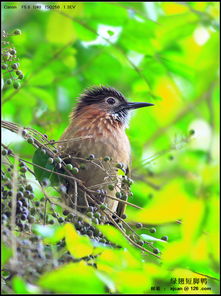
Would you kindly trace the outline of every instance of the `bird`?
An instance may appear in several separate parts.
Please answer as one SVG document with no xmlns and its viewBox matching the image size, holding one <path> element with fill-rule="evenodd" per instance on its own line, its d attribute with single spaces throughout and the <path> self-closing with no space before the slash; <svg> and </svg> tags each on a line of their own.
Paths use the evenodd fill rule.
<svg viewBox="0 0 221 296">
<path fill-rule="evenodd" d="M 121 217 L 124 215 L 125 207 L 125 203 L 115 199 L 109 197 L 116 197 L 116 192 L 121 191 L 122 181 L 122 176 L 118 174 L 118 166 L 129 176 L 130 171 L 131 155 L 131 149 L 128 137 L 126 134 L 126 128 L 128 127 L 129 111 L 143 107 L 152 106 L 155 104 L 144 102 L 129 102 L 121 92 L 112 87 L 100 85 L 87 88 L 79 97 L 78 101 L 70 115 L 70 121 L 68 126 L 65 130 L 60 139 L 59 149 L 66 160 L 68 162 L 79 168 L 78 179 L 80 179 L 87 188 L 96 189 L 98 193 L 95 197 L 98 203 L 103 202 L 114 213 Z M 87 200 L 85 193 L 73 184 L 67 181 L 65 195 L 69 206 L 74 206 L 81 211 L 90 206 L 91 202 Z M 110 185 L 111 182 L 115 184 L 112 188 Z"/>
</svg>

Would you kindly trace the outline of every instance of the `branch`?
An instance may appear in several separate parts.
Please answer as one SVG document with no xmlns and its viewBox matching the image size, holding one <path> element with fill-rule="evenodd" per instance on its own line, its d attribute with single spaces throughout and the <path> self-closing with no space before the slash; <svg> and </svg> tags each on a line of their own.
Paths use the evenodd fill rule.
<svg viewBox="0 0 221 296">
<path fill-rule="evenodd" d="M 213 81 L 208 88 L 206 92 L 204 95 L 200 95 L 199 97 L 189 104 L 182 110 L 181 110 L 173 120 L 166 125 L 162 127 L 159 128 L 148 140 L 144 145 L 144 149 L 147 149 L 156 139 L 164 134 L 165 134 L 168 129 L 169 128 L 174 125 L 184 117 L 190 113 L 190 112 L 196 108 L 198 108 L 199 104 L 207 100 L 210 95 L 211 91 L 213 88 L 216 82 L 217 81 Z"/>
</svg>

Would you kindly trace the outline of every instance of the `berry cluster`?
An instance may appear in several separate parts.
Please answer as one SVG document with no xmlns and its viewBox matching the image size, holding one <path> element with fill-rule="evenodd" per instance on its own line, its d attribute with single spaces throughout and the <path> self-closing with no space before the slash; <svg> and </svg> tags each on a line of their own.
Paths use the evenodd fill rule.
<svg viewBox="0 0 221 296">
<path fill-rule="evenodd" d="M 17 255 L 19 259 L 17 269 L 17 273 L 24 278 L 34 281 L 43 273 L 58 265 L 77 260 L 67 251 L 64 239 L 60 241 L 53 247 L 59 255 L 55 260 L 53 251 L 50 245 L 46 245 L 42 243 L 42 238 L 37 235 L 33 230 L 33 224 L 48 225 L 55 225 L 67 223 L 72 223 L 79 234 L 88 237 L 96 244 L 102 244 L 114 248 L 120 247 L 114 243 L 109 241 L 96 226 L 99 224 L 110 224 L 115 226 L 134 244 L 138 247 L 148 249 L 158 256 L 161 251 L 154 246 L 154 242 L 149 242 L 144 240 L 141 235 L 147 231 L 151 234 L 156 233 L 156 228 L 143 226 L 140 222 L 130 226 L 125 220 L 127 216 L 124 214 L 121 218 L 115 214 L 109 211 L 105 202 L 106 191 L 102 189 L 94 190 L 94 197 L 97 202 L 93 205 L 89 205 L 82 213 L 81 215 L 77 215 L 71 208 L 58 206 L 48 199 L 45 193 L 52 186 L 50 180 L 46 178 L 40 183 L 44 188 L 42 197 L 38 196 L 28 178 L 31 168 L 27 166 L 25 161 L 19 160 L 17 168 L 13 163 L 14 153 L 9 148 L 4 145 L 1 152 L 3 159 L 3 168 L 1 174 L 2 185 L 1 190 L 2 228 L 3 242 L 10 247 L 12 233 L 16 232 Z M 107 187 L 111 191 L 115 190 L 115 197 L 122 200 L 127 200 L 128 196 L 133 196 L 130 190 L 133 180 L 126 176 L 124 165 L 120 163 L 114 163 L 108 155 L 102 159 L 98 159 L 92 154 L 85 158 L 75 164 L 68 163 L 68 160 L 73 160 L 71 156 L 64 157 L 60 155 L 58 150 L 53 147 L 50 157 L 46 148 L 40 149 L 46 157 L 50 165 L 54 164 L 55 170 L 65 169 L 74 175 L 79 173 L 82 170 L 87 170 L 90 163 L 97 161 L 101 163 L 109 163 L 110 182 Z M 112 168 L 122 170 L 123 172 L 121 184 L 115 181 L 111 175 Z M 36 142 L 35 136 L 30 134 L 29 130 L 23 130 L 22 135 L 27 142 L 35 146 Z M 93 255 L 83 258 L 88 264 L 96 267 L 96 258 Z M 56 187 L 58 192 L 65 193 L 67 190 L 66 185 L 60 184 Z M 15 222 L 13 227 L 12 223 L 12 211 L 13 205 L 15 212 Z M 16 169 L 17 175 L 17 182 L 15 187 L 13 177 Z M 168 240 L 168 236 L 163 236 L 161 240 Z M 8 270 L 12 273 L 14 272 L 8 264 Z M 107 220 L 106 213 L 109 215 Z"/>
<path fill-rule="evenodd" d="M 18 61 L 16 49 L 14 48 L 8 40 L 8 36 L 21 35 L 21 30 L 17 29 L 11 34 L 9 34 L 4 31 L 3 30 L 1 45 L 2 43 L 1 60 L 1 67 L 4 80 L 3 79 L 4 87 L 5 88 L 12 86 L 14 87 L 12 88 L 18 89 L 20 86 L 20 82 L 24 77 L 24 76 L 21 70 L 19 69 L 20 65 Z"/>
</svg>

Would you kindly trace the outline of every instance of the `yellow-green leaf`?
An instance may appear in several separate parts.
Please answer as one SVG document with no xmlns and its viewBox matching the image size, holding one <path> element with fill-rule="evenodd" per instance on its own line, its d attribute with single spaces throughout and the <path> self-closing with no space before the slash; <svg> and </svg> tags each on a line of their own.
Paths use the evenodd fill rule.
<svg viewBox="0 0 221 296">
<path fill-rule="evenodd" d="M 76 230 L 72 224 L 69 223 L 64 226 L 65 235 L 65 239 L 67 247 L 67 248 L 72 255 L 77 258 L 79 258 L 90 255 L 93 251 L 93 246 L 89 238 L 78 234 Z"/>
<path fill-rule="evenodd" d="M 50 272 L 43 274 L 38 281 L 38 285 L 47 290 L 58 293 L 86 294 L 90 293 L 95 294 L 100 294 L 105 292 L 105 288 L 103 282 L 100 277 L 96 275 L 96 269 L 88 265 L 82 261 L 77 263 L 70 263 Z"/>
</svg>

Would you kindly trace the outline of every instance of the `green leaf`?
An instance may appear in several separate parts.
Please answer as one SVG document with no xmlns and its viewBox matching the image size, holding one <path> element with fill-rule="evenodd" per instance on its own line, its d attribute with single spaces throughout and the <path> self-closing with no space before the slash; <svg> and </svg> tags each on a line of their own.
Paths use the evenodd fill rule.
<svg viewBox="0 0 221 296">
<path fill-rule="evenodd" d="M 139 260 L 140 258 L 140 253 L 133 247 L 119 230 L 112 226 L 108 225 L 97 225 L 97 227 L 105 236 L 108 240 L 114 243 L 123 247 L 128 250 L 131 254 Z"/>
<path fill-rule="evenodd" d="M 39 279 L 38 283 L 41 287 L 57 293 L 63 293 L 84 294 L 100 294 L 105 292 L 105 288 L 102 280 L 98 277 L 96 273 L 96 269 L 89 266 L 84 262 L 79 262 L 77 263 L 72 263 L 65 265 L 60 268 L 48 273 L 43 274 Z"/>
<path fill-rule="evenodd" d="M 27 285 L 23 279 L 17 276 L 13 277 L 12 281 L 12 285 L 13 289 L 16 294 L 30 294 L 32 293 L 28 290 Z"/>
<path fill-rule="evenodd" d="M 12 253 L 11 249 L 5 246 L 6 245 L 2 243 L 1 246 L 1 251 L 2 249 L 1 255 L 1 259 L 2 265 L 4 265 L 12 255 Z"/>
<path fill-rule="evenodd" d="M 36 293 L 40 294 L 40 289 L 36 286 L 26 283 L 21 277 L 15 276 L 14 276 L 12 280 L 12 285 L 13 289 L 16 294 L 36 294 Z"/>
<path fill-rule="evenodd" d="M 54 74 L 53 73 L 50 69 L 46 68 L 44 69 L 38 73 L 38 72 L 30 78 L 31 84 L 33 86 L 49 86 L 52 82 L 54 78 Z"/>
<path fill-rule="evenodd" d="M 83 26 L 79 24 L 76 22 L 73 24 L 79 39 L 83 41 L 91 41 L 95 39 L 96 37 L 96 33 L 90 31 Z"/>
<path fill-rule="evenodd" d="M 152 44 L 151 39 L 153 36 L 154 25 L 153 23 L 148 21 L 142 22 L 132 19 L 128 19 L 124 27 L 124 29 L 120 35 L 118 43 L 124 48 L 129 48 L 129 49 L 142 54 L 148 54 L 153 55 L 154 53 L 154 49 Z M 144 43 L 144 39 L 145 37 L 145 41 Z"/>
<path fill-rule="evenodd" d="M 51 93 L 47 90 L 45 90 L 39 87 L 30 87 L 29 90 L 29 92 L 37 98 L 40 103 L 41 101 L 41 106 L 45 107 L 46 105 L 49 110 L 53 110 L 53 112 L 56 108 L 56 106 L 54 98 L 52 93 Z"/>
<path fill-rule="evenodd" d="M 126 248 L 130 247 L 130 246 L 126 238 L 121 234 L 119 230 L 118 231 L 115 227 L 108 225 L 98 225 L 97 228 L 105 235 L 107 239 L 114 243 Z"/>
<path fill-rule="evenodd" d="M 41 149 L 40 148 L 36 150 L 33 156 L 32 162 L 37 165 L 43 167 L 43 168 L 36 167 L 38 166 L 33 166 L 35 175 L 38 181 L 41 182 L 45 179 L 49 179 L 52 185 L 54 186 L 59 184 L 59 179 L 57 175 L 51 172 L 47 171 L 43 169 L 44 168 L 45 168 L 52 171 L 55 171 L 55 169 L 54 165 L 49 163 L 48 161 L 49 155 L 43 153 Z"/>
<path fill-rule="evenodd" d="M 61 14 L 54 12 L 50 13 L 47 25 L 47 29 L 46 36 L 48 40 L 50 43 L 59 44 L 66 44 L 76 39 L 76 33 L 73 25 L 73 21 L 65 16 Z M 65 30 L 64 28 L 65 25 Z"/>
<path fill-rule="evenodd" d="M 94 2 L 93 5 L 93 18 L 91 18 L 91 9 L 89 5 L 85 5 L 84 8 L 84 17 L 85 21 L 90 19 L 90 25 L 93 24 L 104 24 L 109 25 L 120 26 L 124 24 L 128 19 L 127 14 L 127 10 L 122 7 L 115 5 L 112 4 L 114 3 L 102 2 Z"/>
<path fill-rule="evenodd" d="M 78 234 L 73 225 L 69 223 L 68 223 L 64 226 L 65 234 L 65 239 L 68 251 L 74 256 L 74 257 L 79 258 L 90 255 L 93 251 L 93 246 L 89 238 Z"/>
</svg>

